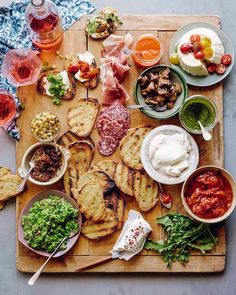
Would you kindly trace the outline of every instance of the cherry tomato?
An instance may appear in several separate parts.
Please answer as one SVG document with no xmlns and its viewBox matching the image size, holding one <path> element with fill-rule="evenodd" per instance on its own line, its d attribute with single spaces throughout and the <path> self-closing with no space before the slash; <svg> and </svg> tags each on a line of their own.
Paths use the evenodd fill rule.
<svg viewBox="0 0 236 295">
<path fill-rule="evenodd" d="M 213 73 L 215 73 L 216 69 L 216 64 L 212 63 L 208 63 L 207 66 L 206 64 L 208 72 L 212 74 Z"/>
<path fill-rule="evenodd" d="M 200 42 L 201 39 L 200 35 L 196 34 L 193 34 L 192 36 L 191 34 L 190 41 L 192 44 L 196 42 Z"/>
<path fill-rule="evenodd" d="M 221 63 L 221 64 L 216 65 L 216 72 L 221 75 L 224 74 L 226 70 L 226 66 L 225 65 Z"/>
<path fill-rule="evenodd" d="M 206 47 L 210 47 L 212 42 L 211 43 L 211 39 L 208 37 L 202 37 L 201 39 L 201 43 L 200 41 L 202 47 L 205 48 Z"/>
<path fill-rule="evenodd" d="M 206 58 L 211 58 L 213 55 L 213 49 L 210 47 L 205 47 L 205 49 L 203 51 Z"/>
<path fill-rule="evenodd" d="M 70 73 L 75 74 L 79 71 L 80 68 L 78 64 L 74 64 L 76 65 L 69 65 L 68 70 Z"/>
<path fill-rule="evenodd" d="M 179 59 L 178 54 L 175 53 L 173 54 L 169 57 L 170 62 L 175 65 L 178 65 L 179 63 Z"/>
<path fill-rule="evenodd" d="M 172 202 L 172 196 L 166 193 L 164 193 L 163 195 L 162 193 L 161 199 L 163 204 L 167 205 L 168 204 Z"/>
<path fill-rule="evenodd" d="M 196 42 L 192 44 L 192 49 L 194 52 L 198 52 L 201 51 L 202 48 L 200 42 Z"/>
<path fill-rule="evenodd" d="M 230 54 L 224 54 L 221 59 L 221 63 L 226 66 L 230 65 L 232 61 L 232 58 Z"/>
<path fill-rule="evenodd" d="M 180 48 L 181 52 L 184 54 L 186 54 L 190 52 L 191 47 L 189 43 L 183 43 Z"/>
<path fill-rule="evenodd" d="M 204 54 L 202 51 L 197 51 L 199 52 L 195 52 L 194 55 L 195 58 L 200 60 L 204 58 L 205 55 Z"/>
<path fill-rule="evenodd" d="M 85 72 L 89 71 L 89 67 L 90 67 L 88 63 L 83 61 L 79 61 L 80 68 L 81 72 Z"/>
</svg>

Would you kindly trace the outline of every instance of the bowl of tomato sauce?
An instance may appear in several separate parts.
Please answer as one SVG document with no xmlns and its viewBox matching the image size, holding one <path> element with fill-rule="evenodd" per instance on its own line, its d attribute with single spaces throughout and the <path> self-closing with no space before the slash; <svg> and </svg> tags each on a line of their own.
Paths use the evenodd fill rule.
<svg viewBox="0 0 236 295">
<path fill-rule="evenodd" d="M 235 208 L 236 204 L 236 186 L 234 178 L 228 171 L 220 167 L 214 166 L 203 166 L 194 171 L 188 178 L 183 185 L 181 194 L 182 200 L 184 207 L 189 215 L 196 220 L 201 222 L 208 223 L 217 223 L 222 221 L 228 217 L 232 213 Z"/>
</svg>

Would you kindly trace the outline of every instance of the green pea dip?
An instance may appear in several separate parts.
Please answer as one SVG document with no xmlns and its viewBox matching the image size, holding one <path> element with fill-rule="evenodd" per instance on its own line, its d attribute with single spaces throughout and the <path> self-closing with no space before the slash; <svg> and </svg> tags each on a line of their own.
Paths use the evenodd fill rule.
<svg viewBox="0 0 236 295">
<path fill-rule="evenodd" d="M 214 106 L 212 102 L 209 100 L 202 97 L 197 97 L 189 99 L 185 102 L 180 112 L 181 121 L 187 128 L 188 129 L 192 131 L 197 131 L 197 132 L 201 130 L 198 121 L 200 121 L 205 128 L 209 128 L 210 127 L 214 124 L 216 116 L 216 111 Z"/>
<path fill-rule="evenodd" d="M 78 220 L 77 222 L 78 214 L 78 210 L 73 207 L 69 202 L 62 198 L 51 194 L 48 198 L 35 202 L 27 214 L 22 217 L 22 225 L 25 239 L 32 248 L 39 250 L 43 250 L 49 252 L 53 252 L 58 245 L 61 240 L 65 237 L 69 237 L 72 231 L 77 231 L 79 227 Z M 65 250 L 67 246 L 67 240 L 61 245 L 60 250 Z"/>
</svg>

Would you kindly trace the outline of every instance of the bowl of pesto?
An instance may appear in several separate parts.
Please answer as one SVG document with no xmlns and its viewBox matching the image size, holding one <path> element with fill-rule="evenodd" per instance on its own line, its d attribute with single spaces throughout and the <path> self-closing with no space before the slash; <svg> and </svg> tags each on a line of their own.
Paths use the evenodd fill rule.
<svg viewBox="0 0 236 295">
<path fill-rule="evenodd" d="M 198 121 L 200 121 L 205 128 L 210 131 L 214 128 L 217 122 L 217 112 L 218 112 L 216 104 L 209 98 L 205 96 L 201 95 L 193 95 L 186 99 L 183 105 L 181 106 L 179 114 L 180 121 L 183 127 L 188 131 L 195 134 L 201 134 L 201 130 Z"/>
<path fill-rule="evenodd" d="M 71 232 L 78 232 L 75 236 L 65 241 L 61 246 L 58 252 L 52 257 L 59 257 L 63 255 L 72 248 L 78 239 L 82 223 L 82 218 L 77 203 L 70 197 L 64 193 L 56 190 L 49 189 L 40 192 L 33 197 L 26 205 L 23 209 L 19 220 L 18 231 L 18 239 L 22 244 L 34 252 L 47 257 L 51 254 L 62 239 L 70 236 Z"/>
</svg>

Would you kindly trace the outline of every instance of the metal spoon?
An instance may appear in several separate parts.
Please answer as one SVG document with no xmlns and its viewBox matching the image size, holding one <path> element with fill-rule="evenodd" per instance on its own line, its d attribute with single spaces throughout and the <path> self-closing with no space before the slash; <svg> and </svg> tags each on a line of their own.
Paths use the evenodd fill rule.
<svg viewBox="0 0 236 295">
<path fill-rule="evenodd" d="M 69 237 L 65 237 L 60 241 L 58 245 L 52 253 L 45 262 L 31 278 L 29 279 L 28 284 L 29 285 L 31 286 L 34 285 L 43 270 L 48 263 L 49 261 L 55 254 L 63 243 L 65 241 L 72 238 L 77 234 L 79 230 L 79 225 L 77 231 L 72 231 Z"/>
<path fill-rule="evenodd" d="M 126 47 L 127 48 L 124 48 L 123 52 L 127 55 L 136 54 L 141 55 L 141 52 L 134 50 L 130 49 Z"/>
<path fill-rule="evenodd" d="M 160 197 L 161 204 L 165 207 L 165 208 L 170 209 L 172 205 L 172 200 L 172 196 L 164 192 L 162 185 L 159 183 L 158 184 L 161 192 Z M 163 197 L 166 196 L 167 194 L 168 196 L 171 200 L 169 203 L 167 203 L 163 202 Z"/>
<path fill-rule="evenodd" d="M 27 180 L 29 177 L 31 172 L 35 166 L 34 158 L 35 154 L 34 154 L 29 163 L 29 167 L 30 166 L 28 171 L 27 174 L 26 174 L 18 188 L 19 192 L 22 192 L 23 191 L 26 184 Z"/>
<path fill-rule="evenodd" d="M 167 106 L 159 107 L 161 106 L 155 105 L 151 105 L 143 104 L 137 105 L 137 104 L 135 105 L 128 105 L 126 106 L 127 108 L 132 110 L 133 109 L 149 108 L 151 108 L 155 110 L 155 111 L 162 112 L 167 110 Z"/>
<path fill-rule="evenodd" d="M 203 140 L 210 141 L 212 138 L 212 136 L 209 131 L 208 132 L 199 120 L 198 123 L 200 126 L 203 138 L 205 139 Z"/>
</svg>

